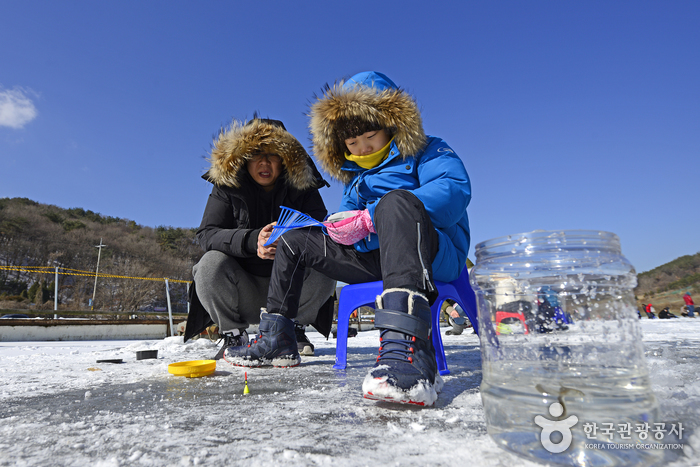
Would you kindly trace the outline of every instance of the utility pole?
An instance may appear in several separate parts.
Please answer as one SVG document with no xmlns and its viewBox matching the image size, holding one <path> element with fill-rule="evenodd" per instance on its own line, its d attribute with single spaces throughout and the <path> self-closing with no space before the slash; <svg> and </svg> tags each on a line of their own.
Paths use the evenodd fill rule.
<svg viewBox="0 0 700 467">
<path fill-rule="evenodd" d="M 98 253 L 98 257 L 96 269 L 95 280 L 92 299 L 91 304 L 91 311 L 93 311 L 96 292 L 96 288 L 98 275 L 99 265 L 101 254 L 101 250 L 102 248 L 108 246 L 103 244 L 102 243 L 102 237 L 100 240 L 100 244 L 94 247 L 99 248 Z"/>
<path fill-rule="evenodd" d="M 54 309 L 55 313 L 54 315 L 54 319 L 58 319 L 57 313 L 58 295 L 58 267 L 55 267 L 55 283 L 54 281 L 55 286 L 54 295 L 55 295 L 54 300 Z"/>
</svg>

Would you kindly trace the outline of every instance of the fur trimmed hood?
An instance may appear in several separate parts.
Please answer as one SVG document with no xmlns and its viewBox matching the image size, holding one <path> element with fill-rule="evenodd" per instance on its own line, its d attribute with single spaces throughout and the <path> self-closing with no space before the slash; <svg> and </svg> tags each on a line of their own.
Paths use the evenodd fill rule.
<svg viewBox="0 0 700 467">
<path fill-rule="evenodd" d="M 202 178 L 218 186 L 224 186 L 239 188 L 246 169 L 246 162 L 257 153 L 266 152 L 277 154 L 281 157 L 287 184 L 292 187 L 301 190 L 320 187 L 325 183 L 306 151 L 298 140 L 288 132 L 280 121 L 254 117 L 251 121 L 243 122 L 234 120 L 227 129 L 222 128 L 213 140 L 211 154 L 207 160 L 211 163 L 211 167 Z"/>
<path fill-rule="evenodd" d="M 332 177 L 345 185 L 350 182 L 354 174 L 341 169 L 346 162 L 345 155 L 347 148 L 342 137 L 349 122 L 363 122 L 368 125 L 388 129 L 393 136 L 397 148 L 403 158 L 416 156 L 426 145 L 427 138 L 423 129 L 420 112 L 413 97 L 397 86 L 386 76 L 377 72 L 362 72 L 345 81 L 341 81 L 332 86 L 326 85 L 323 95 L 311 104 L 309 115 L 310 119 L 309 126 L 312 137 L 314 154 L 324 170 Z"/>
</svg>

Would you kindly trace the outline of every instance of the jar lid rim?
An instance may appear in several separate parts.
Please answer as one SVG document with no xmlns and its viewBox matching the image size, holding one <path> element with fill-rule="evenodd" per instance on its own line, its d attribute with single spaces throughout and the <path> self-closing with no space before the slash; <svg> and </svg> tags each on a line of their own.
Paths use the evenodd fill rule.
<svg viewBox="0 0 700 467">
<path fill-rule="evenodd" d="M 595 230 L 534 230 L 534 231 L 515 234 L 494 238 L 480 242 L 475 247 L 476 251 L 512 245 L 516 247 L 528 244 L 560 246 L 565 245 L 581 245 L 591 242 L 591 248 L 598 246 L 601 243 L 610 243 L 611 247 L 620 249 L 620 241 L 618 236 L 611 232 Z"/>
</svg>

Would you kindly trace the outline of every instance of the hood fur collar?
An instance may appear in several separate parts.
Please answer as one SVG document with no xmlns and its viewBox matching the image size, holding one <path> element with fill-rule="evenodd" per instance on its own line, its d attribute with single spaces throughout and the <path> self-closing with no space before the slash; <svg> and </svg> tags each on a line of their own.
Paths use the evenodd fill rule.
<svg viewBox="0 0 700 467">
<path fill-rule="evenodd" d="M 423 129 L 421 116 L 416 103 L 412 97 L 400 88 L 387 88 L 383 90 L 358 84 L 347 86 L 343 80 L 332 86 L 327 85 L 322 96 L 311 105 L 309 114 L 310 120 L 309 127 L 312 135 L 314 154 L 324 170 L 332 177 L 344 184 L 349 183 L 354 174 L 340 170 L 346 160 L 344 155 L 347 150 L 345 143 L 338 135 L 339 125 L 349 120 L 358 119 L 377 124 L 389 130 L 394 136 L 394 141 L 403 158 L 415 156 L 426 146 L 427 138 Z"/>
<path fill-rule="evenodd" d="M 245 172 L 247 160 L 257 153 L 262 152 L 275 153 L 281 157 L 286 177 L 286 183 L 292 187 L 301 190 L 319 187 L 312 161 L 306 151 L 297 139 L 287 132 L 281 122 L 265 119 L 255 118 L 247 122 L 242 122 L 234 120 L 228 128 L 222 128 L 212 144 L 211 156 L 207 159 L 212 165 L 203 178 L 218 186 L 227 186 L 235 188 L 239 188 Z"/>
</svg>

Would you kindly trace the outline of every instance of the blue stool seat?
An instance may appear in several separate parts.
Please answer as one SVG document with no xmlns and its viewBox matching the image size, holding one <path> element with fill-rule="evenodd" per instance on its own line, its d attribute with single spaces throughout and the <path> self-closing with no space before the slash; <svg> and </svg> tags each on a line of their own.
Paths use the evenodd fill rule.
<svg viewBox="0 0 700 467">
<path fill-rule="evenodd" d="M 441 307 L 445 300 L 450 299 L 461 305 L 478 335 L 478 323 L 476 301 L 475 295 L 469 283 L 468 271 L 466 265 L 457 280 L 447 283 L 435 281 L 438 292 L 438 298 L 431 307 L 432 315 L 432 337 L 435 350 L 439 373 L 443 375 L 449 374 L 443 347 L 439 324 Z M 345 369 L 347 365 L 347 345 L 349 321 L 351 313 L 361 306 L 370 306 L 374 308 L 376 297 L 383 292 L 383 281 L 372 282 L 347 285 L 342 288 L 339 299 L 337 326 L 337 335 L 335 369 Z"/>
</svg>

